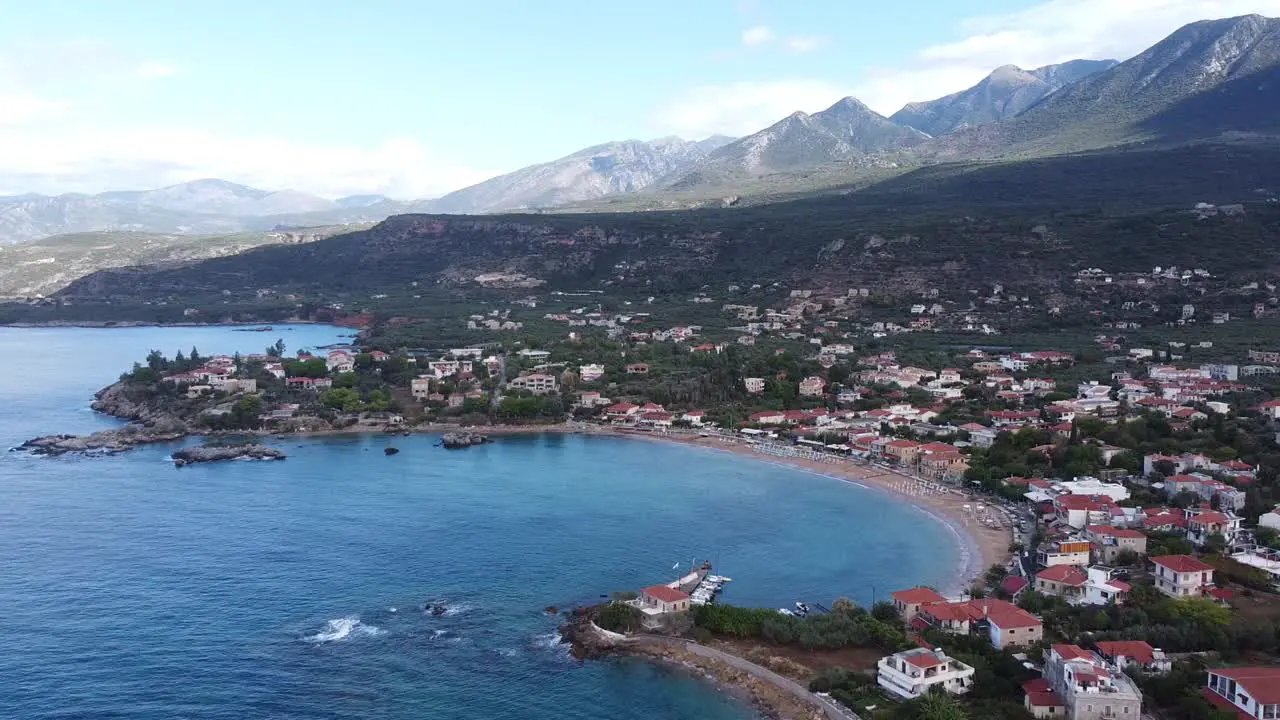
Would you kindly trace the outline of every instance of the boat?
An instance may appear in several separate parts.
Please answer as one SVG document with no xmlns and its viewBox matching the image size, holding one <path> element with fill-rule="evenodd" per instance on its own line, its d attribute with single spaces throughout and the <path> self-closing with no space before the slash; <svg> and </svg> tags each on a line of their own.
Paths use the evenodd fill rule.
<svg viewBox="0 0 1280 720">
<path fill-rule="evenodd" d="M 808 615 L 810 611 L 809 606 L 803 602 L 797 601 L 795 604 L 797 610 L 797 614 L 803 617 Z"/>
<path fill-rule="evenodd" d="M 385 447 L 384 450 L 384 454 L 389 456 L 398 454 L 400 452 L 398 448 L 392 447 Z"/>
<path fill-rule="evenodd" d="M 795 613 L 789 609 L 783 608 L 779 608 L 778 611 L 779 614 L 786 616 L 794 617 Z"/>
</svg>

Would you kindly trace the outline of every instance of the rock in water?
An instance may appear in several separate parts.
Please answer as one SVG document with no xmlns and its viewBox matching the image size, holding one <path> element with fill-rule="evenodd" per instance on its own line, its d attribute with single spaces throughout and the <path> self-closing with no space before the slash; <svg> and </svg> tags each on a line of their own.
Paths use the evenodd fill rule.
<svg viewBox="0 0 1280 720">
<path fill-rule="evenodd" d="M 100 431 L 87 436 L 61 435 L 44 436 L 29 440 L 14 450 L 25 451 L 33 454 L 55 456 L 69 453 L 78 454 L 113 454 L 127 450 L 139 445 L 176 441 L 185 437 L 185 432 L 166 432 L 147 429 L 132 425 L 124 428 Z"/>
<path fill-rule="evenodd" d="M 392 447 L 385 447 L 384 450 L 384 454 L 389 456 L 397 454 L 400 452 L 398 448 Z"/>
<path fill-rule="evenodd" d="M 458 449 L 465 448 L 490 442 L 490 439 L 486 436 L 478 433 L 466 432 L 451 432 L 445 434 L 442 438 L 442 446 L 448 449 Z"/>
<path fill-rule="evenodd" d="M 252 460 L 282 460 L 287 457 L 285 453 L 276 449 L 253 444 L 243 445 L 211 446 L 201 446 L 186 448 L 173 453 L 172 459 L 176 467 L 182 467 L 191 464 L 245 459 Z"/>
</svg>

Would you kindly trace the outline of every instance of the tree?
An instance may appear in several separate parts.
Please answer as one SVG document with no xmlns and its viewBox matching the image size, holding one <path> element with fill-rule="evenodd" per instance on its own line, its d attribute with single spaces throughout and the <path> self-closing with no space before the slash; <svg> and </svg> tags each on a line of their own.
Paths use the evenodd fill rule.
<svg viewBox="0 0 1280 720">
<path fill-rule="evenodd" d="M 1208 598 L 1189 597 L 1174 600 L 1170 609 L 1171 613 L 1178 621 L 1196 625 L 1203 628 L 1226 627 L 1231 624 L 1231 613 L 1229 609 Z"/>
<path fill-rule="evenodd" d="M 279 339 L 272 345 L 267 346 L 266 351 L 266 356 L 274 358 L 279 358 L 283 356 L 286 350 L 286 346 L 282 338 Z"/>
<path fill-rule="evenodd" d="M 325 407 L 346 412 L 359 412 L 363 405 L 359 393 L 349 388 L 332 388 L 324 393 L 321 398 L 321 402 Z"/>
<path fill-rule="evenodd" d="M 964 711 L 949 694 L 936 689 L 921 697 L 907 702 L 898 709 L 896 716 L 905 720 L 968 720 L 969 716 Z"/>
</svg>

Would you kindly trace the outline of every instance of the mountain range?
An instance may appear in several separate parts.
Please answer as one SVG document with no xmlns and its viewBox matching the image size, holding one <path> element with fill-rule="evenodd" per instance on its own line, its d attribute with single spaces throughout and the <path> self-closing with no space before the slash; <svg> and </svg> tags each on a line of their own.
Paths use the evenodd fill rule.
<svg viewBox="0 0 1280 720">
<path fill-rule="evenodd" d="M 496 177 L 435 199 L 402 202 L 371 194 L 331 200 L 289 190 L 269 192 L 219 180 L 204 180 L 148 191 L 50 197 L 31 195 L 0 198 L 0 243 L 92 230 L 206 234 L 370 222 L 404 212 L 467 214 L 548 209 L 609 200 L 625 210 L 629 201 L 639 206 L 690 207 L 719 196 L 778 190 L 803 193 L 874 181 L 938 163 L 967 163 L 1040 157 L 1106 149 L 1122 150 L 1209 141 L 1274 139 L 1280 132 L 1280 20 L 1253 15 L 1191 23 L 1130 60 L 1079 60 L 1027 70 L 1011 66 L 998 68 L 972 88 L 930 101 L 912 103 L 886 118 L 850 96 L 815 114 L 797 112 L 756 133 L 740 138 L 629 140 L 594 146 L 555 160 Z"/>
<path fill-rule="evenodd" d="M 999 122 L 1020 114 L 1062 87 L 1117 65 L 1116 60 L 1074 60 L 1065 63 L 1047 66 L 1027 71 L 1010 64 L 998 68 L 972 88 L 931 101 L 910 103 L 889 118 L 894 122 L 917 129 L 932 136 L 938 136 L 966 128 Z"/>
</svg>

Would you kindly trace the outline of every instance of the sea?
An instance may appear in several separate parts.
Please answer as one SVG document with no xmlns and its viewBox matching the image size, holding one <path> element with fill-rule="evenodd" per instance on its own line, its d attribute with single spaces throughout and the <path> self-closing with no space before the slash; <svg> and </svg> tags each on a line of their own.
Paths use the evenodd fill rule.
<svg viewBox="0 0 1280 720">
<path fill-rule="evenodd" d="M 914 584 L 948 585 L 960 570 L 962 551 L 945 525 L 877 491 L 728 453 L 649 441 L 553 434 L 509 437 L 465 451 L 444 451 L 436 437 L 352 436 L 267 440 L 290 455 L 284 462 L 240 462 L 176 468 L 166 459 L 176 446 L 153 446 L 110 457 L 36 457 L 4 450 L 38 434 L 89 432 L 119 424 L 88 409 L 93 394 L 151 351 L 258 352 L 279 337 L 291 352 L 350 340 L 348 329 L 299 324 L 261 333 L 222 327 L 0 329 L 0 719 L 298 719 L 729 720 L 755 717 L 751 709 L 698 677 L 635 660 L 578 662 L 556 638 L 558 619 L 545 610 L 596 602 L 605 594 L 667 581 L 705 559 L 730 578 L 723 602 L 788 609 L 797 601 L 826 604 L 843 595 L 863 604 Z"/>
</svg>

